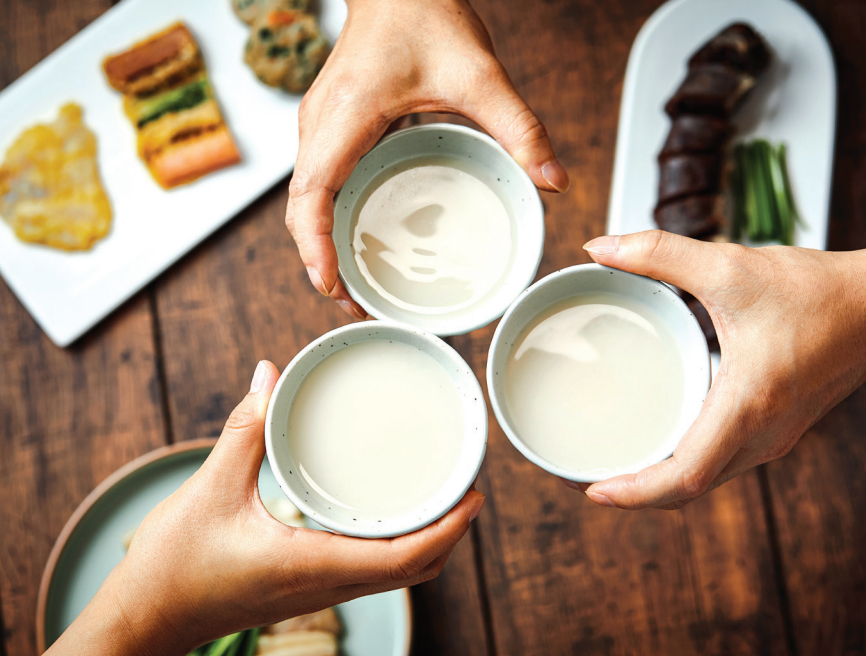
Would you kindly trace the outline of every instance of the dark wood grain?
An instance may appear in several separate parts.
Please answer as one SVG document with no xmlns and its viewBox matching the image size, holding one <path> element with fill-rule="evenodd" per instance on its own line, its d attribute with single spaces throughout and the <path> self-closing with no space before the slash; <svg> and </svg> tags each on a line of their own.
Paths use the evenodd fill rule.
<svg viewBox="0 0 866 656">
<path fill-rule="evenodd" d="M 496 646 L 498 654 L 619 654 L 642 653 L 695 654 L 783 654 L 787 652 L 781 608 L 772 569 L 772 555 L 757 476 L 749 474 L 679 512 L 630 513 L 598 508 L 522 458 L 494 425 L 479 489 L 489 495 L 489 506 L 478 520 Z M 539 276 L 568 265 L 589 261 L 580 246 L 604 231 L 622 79 L 630 46 L 639 28 L 658 3 L 539 2 L 529 12 L 502 12 L 499 2 L 474 2 L 489 25 L 499 54 L 522 94 L 543 120 L 573 183 L 568 195 L 546 196 L 548 239 Z M 492 331 L 491 327 L 454 341 L 482 378 Z"/>
<path fill-rule="evenodd" d="M 6 656 L 29 656 L 35 653 L 34 618 L 40 577 L 51 546 L 73 510 L 92 488 L 119 466 L 164 443 L 163 419 L 159 403 L 150 309 L 146 295 L 140 295 L 71 348 L 58 349 L 46 337 L 4 283 L 0 282 L 0 465 L 0 597 Z M 5 87 L 85 26 L 109 6 L 108 1 L 90 0 L 72 3 L 50 1 L 6 0 L 0 4 L 0 88 Z"/>
<path fill-rule="evenodd" d="M 866 389 L 861 388 L 810 431 L 787 457 L 766 466 L 767 487 L 778 532 L 779 566 L 789 605 L 795 647 L 798 654 L 866 654 L 866 525 L 862 521 L 866 500 Z M 863 57 L 863 45 L 866 40 L 866 3 L 854 0 L 832 2 L 804 1 L 831 41 L 837 66 L 838 102 L 836 153 L 831 211 L 830 249 L 845 250 L 866 247 L 866 70 Z"/>
<path fill-rule="evenodd" d="M 492 421 L 488 455 L 477 486 L 489 499 L 469 538 L 458 546 L 441 578 L 415 588 L 415 654 L 807 654 L 866 654 L 866 529 L 860 520 L 866 503 L 866 390 L 861 389 L 818 424 L 787 458 L 735 480 L 678 513 L 626 513 L 596 507 L 523 459 Z M 0 656 L 34 655 L 33 617 L 39 577 L 50 547 L 72 510 L 97 483 L 122 464 L 168 441 L 218 434 L 228 413 L 246 391 L 257 360 L 268 358 L 281 368 L 309 341 L 346 321 L 332 304 L 312 291 L 283 223 L 286 180 L 70 349 L 56 349 L 0 281 L 0 632 Z M 473 0 L 492 32 L 499 54 L 517 86 L 544 121 L 573 182 L 568 195 L 545 195 L 548 235 L 540 275 L 587 259 L 580 246 L 604 231 L 622 80 L 631 42 L 660 0 L 547 0 L 530 4 Z M 830 240 L 832 249 L 866 248 L 866 63 L 866 4 L 861 0 L 802 0 L 828 34 L 837 60 L 840 94 Z M 0 90 L 114 4 L 113 0 L 1 0 L 0 5 Z M 453 341 L 482 380 L 492 327 Z"/>
<path fill-rule="evenodd" d="M 333 303 L 314 291 L 283 222 L 287 182 L 279 185 L 163 277 L 156 294 L 168 398 L 174 437 L 179 440 L 198 435 L 217 435 L 232 408 L 248 389 L 258 359 L 271 359 L 281 370 L 301 348 L 327 331 L 349 322 Z M 456 548 L 444 573 L 436 580 L 413 589 L 415 608 L 415 649 L 418 654 L 487 653 L 472 545 L 468 540 Z"/>
<path fill-rule="evenodd" d="M 0 588 L 7 656 L 34 654 L 34 616 L 39 580 L 51 546 L 73 510 L 95 485 L 121 465 L 164 443 L 162 415 L 158 400 L 149 306 L 145 297 L 138 297 L 74 347 L 64 350 L 51 344 L 4 284 L 0 283 L 0 360 L 3 370 L 0 380 L 0 527 Z"/>
</svg>

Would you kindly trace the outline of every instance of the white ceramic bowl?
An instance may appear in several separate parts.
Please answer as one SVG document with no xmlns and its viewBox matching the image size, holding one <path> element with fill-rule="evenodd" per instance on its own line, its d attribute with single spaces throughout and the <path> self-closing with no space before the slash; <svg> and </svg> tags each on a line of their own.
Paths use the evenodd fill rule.
<svg viewBox="0 0 866 656">
<path fill-rule="evenodd" d="M 469 366 L 456 351 L 436 336 L 417 329 L 391 322 L 370 321 L 347 325 L 327 333 L 303 349 L 284 370 L 270 398 L 265 427 L 266 447 L 270 466 L 281 488 L 293 503 L 308 517 L 325 527 L 347 535 L 371 538 L 391 537 L 415 531 L 440 518 L 458 503 L 476 478 L 485 454 L 487 438 L 487 410 L 480 384 Z M 324 359 L 350 345 L 371 340 L 397 341 L 419 348 L 434 358 L 449 374 L 461 399 L 464 415 L 464 436 L 462 448 L 454 471 L 440 490 L 422 506 L 400 516 L 380 519 L 354 516 L 350 510 L 336 506 L 327 500 L 298 473 L 299 469 L 291 453 L 287 436 L 288 419 L 293 400 L 305 376 Z M 393 493 L 398 496 L 402 491 L 394 489 Z"/>
<path fill-rule="evenodd" d="M 538 281 L 515 300 L 498 326 L 491 343 L 487 367 L 487 382 L 494 414 L 513 445 L 530 461 L 556 476 L 576 482 L 595 482 L 623 473 L 632 473 L 670 457 L 682 437 L 699 414 L 711 382 L 710 354 L 705 337 L 696 319 L 675 291 L 662 282 L 597 264 L 586 264 L 563 269 Z M 684 367 L 684 393 L 682 413 L 676 427 L 665 441 L 648 457 L 637 463 L 629 463 L 617 474 L 600 475 L 587 470 L 571 470 L 560 467 L 535 453 L 521 438 L 509 414 L 505 393 L 505 364 L 513 345 L 523 331 L 536 317 L 558 301 L 581 294 L 610 292 L 636 299 L 651 307 L 669 329 L 678 347 Z"/>
<path fill-rule="evenodd" d="M 340 277 L 354 299 L 376 318 L 388 319 L 415 326 L 440 336 L 463 334 L 484 326 L 500 317 L 517 295 L 526 289 L 535 277 L 542 256 L 544 239 L 544 222 L 543 209 L 537 189 L 527 174 L 494 139 L 473 129 L 451 124 L 428 124 L 400 130 L 385 138 L 363 157 L 335 199 L 333 236 L 338 254 Z M 515 218 L 516 232 L 513 236 L 514 259 L 504 281 L 494 293 L 464 309 L 422 312 L 399 307 L 378 293 L 365 279 L 356 263 L 352 246 L 355 217 L 365 197 L 365 191 L 383 171 L 406 161 L 430 156 L 457 157 L 482 170 L 491 181 L 496 180 L 494 190 Z"/>
</svg>

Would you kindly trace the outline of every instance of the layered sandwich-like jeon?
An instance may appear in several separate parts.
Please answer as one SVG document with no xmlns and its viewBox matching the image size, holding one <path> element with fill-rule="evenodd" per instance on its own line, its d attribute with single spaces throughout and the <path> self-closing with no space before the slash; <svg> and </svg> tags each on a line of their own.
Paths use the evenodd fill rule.
<svg viewBox="0 0 866 656">
<path fill-rule="evenodd" d="M 203 59 L 197 43 L 185 25 L 178 23 L 123 52 L 108 58 L 102 64 L 110 85 L 124 94 L 124 109 L 137 130 L 138 152 L 159 184 L 166 189 L 190 182 L 204 175 L 240 162 L 240 154 L 222 116 L 206 71 Z"/>
<path fill-rule="evenodd" d="M 737 23 L 727 27 L 696 51 L 689 60 L 687 76 L 664 108 L 672 120 L 671 129 L 658 157 L 660 171 L 658 202 L 653 212 L 655 221 L 659 227 L 670 232 L 704 240 L 716 239 L 725 227 L 721 196 L 726 147 L 735 130 L 731 120 L 748 94 L 756 85 L 759 77 L 770 65 L 771 53 L 763 38 L 749 25 Z M 717 344 L 715 332 L 707 312 L 694 297 L 685 296 L 686 301 L 700 322 L 712 346 Z"/>
</svg>

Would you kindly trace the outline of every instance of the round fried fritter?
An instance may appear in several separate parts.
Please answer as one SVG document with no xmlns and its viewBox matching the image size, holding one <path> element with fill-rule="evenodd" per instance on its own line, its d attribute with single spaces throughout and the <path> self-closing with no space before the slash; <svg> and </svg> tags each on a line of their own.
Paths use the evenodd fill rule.
<svg viewBox="0 0 866 656">
<path fill-rule="evenodd" d="M 246 47 L 245 61 L 261 81 L 270 86 L 282 88 L 290 92 L 302 92 L 308 89 L 323 66 L 329 53 L 329 45 L 322 35 L 314 17 L 303 13 L 281 10 L 270 10 L 252 25 L 251 35 Z"/>
<path fill-rule="evenodd" d="M 309 7 L 309 0 L 232 0 L 232 6 L 235 13 L 241 20 L 250 25 L 253 23 L 270 9 L 275 9 L 302 12 L 306 12 Z"/>
</svg>

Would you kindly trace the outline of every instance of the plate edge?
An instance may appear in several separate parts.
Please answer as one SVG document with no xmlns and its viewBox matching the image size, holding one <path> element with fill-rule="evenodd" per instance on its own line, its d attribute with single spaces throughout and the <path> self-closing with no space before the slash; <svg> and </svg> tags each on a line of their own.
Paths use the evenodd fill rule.
<svg viewBox="0 0 866 656">
<path fill-rule="evenodd" d="M 42 575 L 37 599 L 36 620 L 36 639 L 37 653 L 42 653 L 46 650 L 45 627 L 45 617 L 49 588 L 59 558 L 73 532 L 83 518 L 101 497 L 130 474 L 166 457 L 190 451 L 212 449 L 216 444 L 218 438 L 197 438 L 163 446 L 142 455 L 116 470 L 96 486 L 85 498 L 66 522 L 51 550 Z"/>
</svg>

